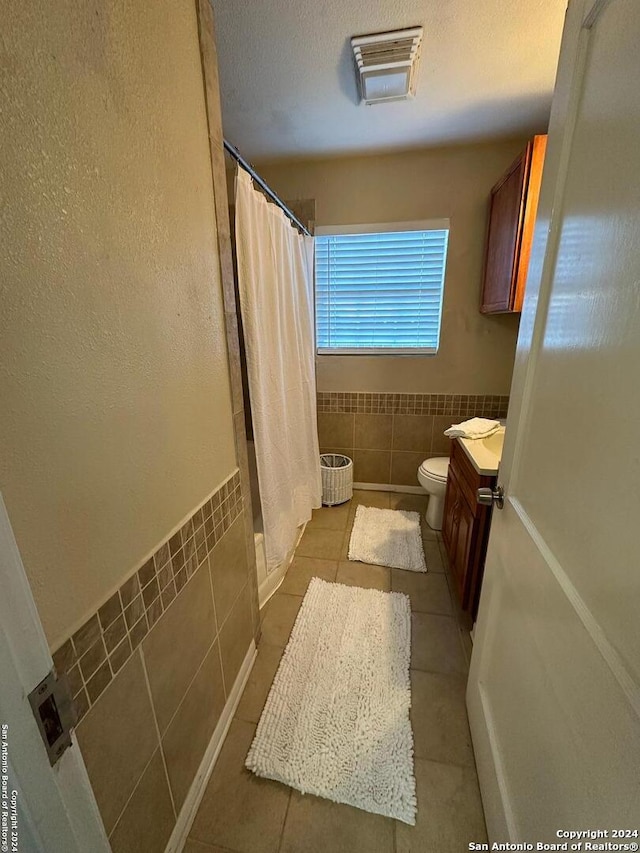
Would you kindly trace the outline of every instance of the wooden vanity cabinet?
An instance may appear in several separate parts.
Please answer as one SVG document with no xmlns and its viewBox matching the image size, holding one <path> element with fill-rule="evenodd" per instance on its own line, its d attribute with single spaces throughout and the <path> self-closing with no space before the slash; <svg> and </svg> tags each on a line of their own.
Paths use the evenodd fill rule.
<svg viewBox="0 0 640 853">
<path fill-rule="evenodd" d="M 489 216 L 481 301 L 481 313 L 519 313 L 522 308 L 540 189 L 547 138 L 545 134 L 533 138 L 527 145 L 525 149 L 491 190 L 489 206 Z"/>
<path fill-rule="evenodd" d="M 496 477 L 479 475 L 467 457 L 458 440 L 454 438 L 447 482 L 442 534 L 449 559 L 450 569 L 462 607 L 475 619 L 478 607 L 491 517 L 491 508 L 477 503 L 476 494 L 478 488 L 496 485 Z"/>
</svg>

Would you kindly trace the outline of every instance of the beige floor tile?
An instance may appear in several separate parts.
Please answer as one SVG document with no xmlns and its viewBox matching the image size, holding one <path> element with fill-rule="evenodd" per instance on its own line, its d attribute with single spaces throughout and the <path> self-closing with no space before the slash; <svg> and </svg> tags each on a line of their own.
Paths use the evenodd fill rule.
<svg viewBox="0 0 640 853">
<path fill-rule="evenodd" d="M 351 508 L 351 501 L 332 507 L 323 507 L 319 509 L 314 509 L 312 518 L 307 527 L 322 529 L 343 530 L 346 526 L 348 521 Z"/>
<path fill-rule="evenodd" d="M 443 537 L 441 532 L 438 532 L 437 536 L 437 540 L 440 552 L 441 557 L 441 561 L 443 565 L 445 572 L 449 573 L 449 560 L 446 548 Z"/>
<path fill-rule="evenodd" d="M 467 668 L 462 650 L 458 627 L 453 617 L 415 612 L 412 615 L 412 635 L 411 668 L 425 671 L 450 673 L 449 672 L 465 673 Z"/>
<path fill-rule="evenodd" d="M 411 607 L 412 611 L 449 615 L 453 613 L 452 603 L 447 582 L 444 574 L 431 572 L 424 573 L 414 572 L 397 569 L 391 569 L 391 587 L 393 591 L 403 592 L 411 598 Z"/>
<path fill-rule="evenodd" d="M 268 603 L 262 623 L 262 635 L 261 642 L 282 647 L 286 646 L 298 612 L 303 599 L 299 596 L 282 593 L 276 593 Z"/>
<path fill-rule="evenodd" d="M 461 675 L 424 672 L 412 669 L 411 676 L 412 701 L 411 714 L 416 757 L 447 763 L 475 766 L 465 702 L 466 678 Z"/>
<path fill-rule="evenodd" d="M 352 501 L 352 513 L 355 512 L 355 507 L 360 504 L 367 506 L 382 508 L 389 508 L 390 502 L 390 493 L 385 491 L 369 490 L 354 490 Z"/>
<path fill-rule="evenodd" d="M 445 572 L 444 577 L 446 577 L 452 603 L 454 617 L 461 626 L 468 626 L 469 631 L 473 625 L 470 612 L 462 610 L 461 601 L 459 594 L 457 585 L 453 578 L 449 572 Z"/>
<path fill-rule="evenodd" d="M 446 574 L 452 605 L 452 615 L 458 627 L 463 651 L 467 667 L 469 667 L 472 653 L 472 643 L 470 633 L 473 627 L 473 619 L 468 611 L 463 611 L 455 584 L 450 574 Z"/>
<path fill-rule="evenodd" d="M 423 538 L 423 546 L 428 572 L 444 573 L 445 570 L 440 549 L 436 540 L 425 539 Z"/>
<path fill-rule="evenodd" d="M 440 532 L 432 529 L 426 521 L 425 515 L 421 513 L 421 530 L 423 541 L 428 541 L 436 543 L 440 534 Z"/>
<path fill-rule="evenodd" d="M 235 716 L 239 719 L 254 723 L 259 721 L 267 696 L 276 673 L 282 656 L 282 648 L 261 643 L 259 647 L 257 657 L 237 708 Z"/>
<path fill-rule="evenodd" d="M 473 643 L 470 635 L 470 631 L 461 625 L 460 630 L 463 652 L 467 667 L 470 667 L 471 658 L 473 650 Z"/>
<path fill-rule="evenodd" d="M 457 853 L 469 849 L 469 842 L 486 843 L 486 831 L 475 769 L 471 767 L 461 767 L 417 759 L 415 765 L 418 805 L 416 826 L 412 827 L 398 822 L 396 826 L 396 853 Z"/>
<path fill-rule="evenodd" d="M 331 530 L 320 528 L 307 527 L 296 550 L 296 556 L 303 556 L 312 557 L 330 560 L 338 560 L 344 534 L 344 530 Z"/>
<path fill-rule="evenodd" d="M 353 524 L 353 517 L 351 517 L 350 522 L 345 532 L 340 551 L 339 560 L 344 561 L 348 560 L 349 545 L 350 541 Z"/>
<path fill-rule="evenodd" d="M 183 853 L 231 853 L 227 849 L 214 845 L 210 845 L 199 842 L 192 839 L 188 839 L 183 849 Z"/>
<path fill-rule="evenodd" d="M 282 839 L 281 853 L 393 853 L 393 820 L 311 795 L 302 795 L 293 790 Z"/>
<path fill-rule="evenodd" d="M 337 569 L 337 561 L 331 561 L 318 558 L 295 556 L 280 587 L 278 592 L 300 595 L 305 595 L 311 578 L 316 577 L 329 581 L 335 581 Z"/>
<path fill-rule="evenodd" d="M 389 508 L 393 509 L 417 512 L 422 516 L 426 511 L 428 495 L 396 493 L 389 493 Z"/>
<path fill-rule="evenodd" d="M 338 565 L 338 569 L 336 577 L 336 582 L 350 586 L 354 586 L 385 591 L 389 591 L 391 587 L 390 569 L 386 567 L 351 561 L 341 561 Z"/>
<path fill-rule="evenodd" d="M 277 853 L 291 789 L 279 783 L 257 777 L 244 767 L 244 762 L 255 732 L 255 725 L 239 720 L 233 720 L 223 747 L 203 797 L 190 833 L 190 838 L 207 844 L 216 845 L 241 853 Z"/>
</svg>

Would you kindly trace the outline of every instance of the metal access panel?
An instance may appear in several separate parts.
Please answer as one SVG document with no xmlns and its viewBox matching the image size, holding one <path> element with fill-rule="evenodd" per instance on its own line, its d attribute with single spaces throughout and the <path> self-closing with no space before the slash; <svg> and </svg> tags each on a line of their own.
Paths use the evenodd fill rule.
<svg viewBox="0 0 640 853">
<path fill-rule="evenodd" d="M 71 730 L 77 720 L 66 675 L 58 678 L 53 670 L 37 686 L 28 696 L 30 704 L 48 755 L 51 766 L 55 765 L 66 749 L 72 745 Z"/>
</svg>

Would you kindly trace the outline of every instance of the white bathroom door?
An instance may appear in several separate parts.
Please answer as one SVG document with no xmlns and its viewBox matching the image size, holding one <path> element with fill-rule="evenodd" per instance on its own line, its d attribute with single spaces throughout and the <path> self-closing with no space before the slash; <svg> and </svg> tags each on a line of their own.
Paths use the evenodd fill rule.
<svg viewBox="0 0 640 853">
<path fill-rule="evenodd" d="M 563 39 L 531 265 L 520 332 L 500 482 L 507 494 L 503 511 L 494 510 L 467 695 L 467 701 L 490 840 L 560 842 L 564 831 L 594 829 L 624 832 L 640 831 L 640 7 L 637 0 L 571 0 Z"/>
<path fill-rule="evenodd" d="M 55 766 L 51 767 L 27 697 L 53 667 L 51 657 L 2 498 L 0 493 L 0 778 L 0 851 L 27 853 L 109 853 L 110 849 L 77 742 L 66 751 Z"/>
</svg>

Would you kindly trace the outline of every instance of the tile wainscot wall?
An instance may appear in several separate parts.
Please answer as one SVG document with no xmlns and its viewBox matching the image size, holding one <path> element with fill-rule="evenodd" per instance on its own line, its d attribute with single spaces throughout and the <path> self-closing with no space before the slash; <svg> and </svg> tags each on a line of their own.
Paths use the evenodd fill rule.
<svg viewBox="0 0 640 853">
<path fill-rule="evenodd" d="M 451 424 L 476 416 L 498 419 L 506 417 L 509 397 L 496 395 L 357 393 L 318 392 L 318 427 L 321 452 L 336 452 L 349 456 L 354 461 L 354 481 L 358 483 L 418 487 L 416 472 L 421 462 L 430 456 L 448 456 L 450 452 L 450 441 L 443 433 Z"/>
</svg>

